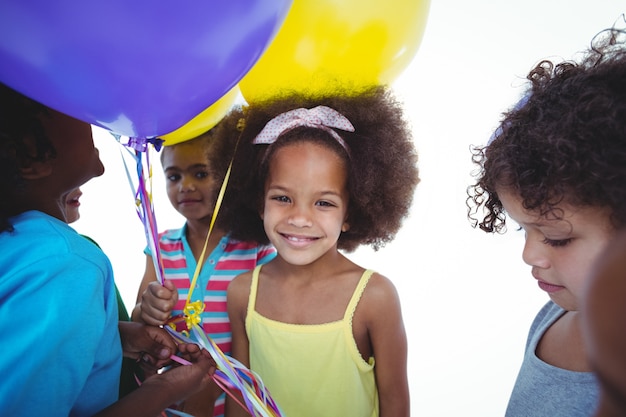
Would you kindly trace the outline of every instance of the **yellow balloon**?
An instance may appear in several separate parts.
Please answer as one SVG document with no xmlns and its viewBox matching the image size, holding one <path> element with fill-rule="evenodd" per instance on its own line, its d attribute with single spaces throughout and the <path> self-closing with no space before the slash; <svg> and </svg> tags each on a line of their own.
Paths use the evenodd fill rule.
<svg viewBox="0 0 626 417">
<path fill-rule="evenodd" d="M 240 94 L 240 88 L 236 85 L 217 101 L 184 125 L 176 130 L 160 137 L 164 142 L 165 146 L 171 145 L 192 139 L 209 130 L 213 127 L 226 115 L 233 105 Z"/>
<path fill-rule="evenodd" d="M 355 91 L 361 87 L 376 84 L 390 84 L 410 63 L 417 51 L 424 31 L 431 0 L 295 0 L 280 30 L 263 55 L 239 83 L 243 97 L 249 103 L 266 99 L 286 91 L 296 91 L 316 95 L 338 87 L 344 90 L 354 87 Z"/>
</svg>

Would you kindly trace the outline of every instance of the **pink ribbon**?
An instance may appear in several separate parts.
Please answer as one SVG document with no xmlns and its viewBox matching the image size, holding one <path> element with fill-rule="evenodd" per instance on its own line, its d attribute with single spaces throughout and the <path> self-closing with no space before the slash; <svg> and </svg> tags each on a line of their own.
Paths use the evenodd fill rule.
<svg viewBox="0 0 626 417">
<path fill-rule="evenodd" d="M 269 121 L 253 141 L 254 144 L 273 144 L 280 135 L 296 127 L 305 126 L 324 130 L 331 134 L 341 145 L 348 152 L 348 148 L 345 142 L 341 137 L 333 128 L 351 132 L 355 131 L 354 127 L 346 117 L 332 108 L 325 106 L 318 106 L 311 109 L 299 108 L 281 114 Z"/>
</svg>

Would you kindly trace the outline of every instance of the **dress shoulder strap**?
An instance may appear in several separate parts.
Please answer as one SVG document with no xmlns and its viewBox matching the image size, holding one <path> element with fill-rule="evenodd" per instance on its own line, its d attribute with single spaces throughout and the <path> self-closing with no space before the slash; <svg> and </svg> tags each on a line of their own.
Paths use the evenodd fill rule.
<svg viewBox="0 0 626 417">
<path fill-rule="evenodd" d="M 249 299 L 248 304 L 248 314 L 255 311 L 256 298 L 258 286 L 259 275 L 262 265 L 257 265 L 253 271 L 252 276 Z"/>
<path fill-rule="evenodd" d="M 365 270 L 362 275 L 357 285 L 350 301 L 346 309 L 344 320 L 348 320 L 351 324 L 354 313 L 360 299 L 369 280 L 374 272 L 373 270 Z"/>
</svg>

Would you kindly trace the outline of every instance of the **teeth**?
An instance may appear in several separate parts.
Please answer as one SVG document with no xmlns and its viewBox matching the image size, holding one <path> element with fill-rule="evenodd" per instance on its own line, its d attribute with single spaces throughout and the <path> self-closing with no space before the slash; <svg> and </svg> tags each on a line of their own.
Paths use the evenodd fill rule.
<svg viewBox="0 0 626 417">
<path fill-rule="evenodd" d="M 305 241 L 310 240 L 307 238 L 299 238 L 292 236 L 288 236 L 288 240 L 296 242 Z"/>
</svg>

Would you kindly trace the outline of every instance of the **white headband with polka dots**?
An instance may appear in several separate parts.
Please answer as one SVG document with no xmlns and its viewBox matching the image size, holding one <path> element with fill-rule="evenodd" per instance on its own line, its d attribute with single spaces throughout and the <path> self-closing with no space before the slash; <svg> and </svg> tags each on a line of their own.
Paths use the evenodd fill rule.
<svg viewBox="0 0 626 417">
<path fill-rule="evenodd" d="M 299 108 L 281 114 L 269 121 L 258 135 L 253 139 L 253 144 L 273 144 L 280 135 L 296 127 L 305 126 L 321 129 L 330 133 L 340 144 L 348 152 L 348 148 L 345 142 L 341 137 L 333 128 L 351 132 L 355 131 L 354 127 L 346 117 L 332 108 L 325 106 L 318 106 L 311 109 Z"/>
</svg>

